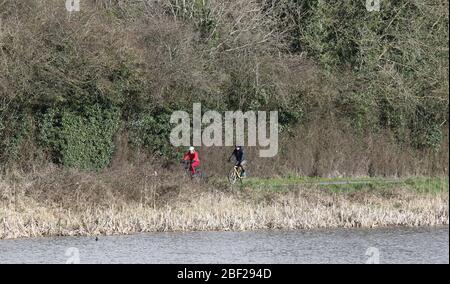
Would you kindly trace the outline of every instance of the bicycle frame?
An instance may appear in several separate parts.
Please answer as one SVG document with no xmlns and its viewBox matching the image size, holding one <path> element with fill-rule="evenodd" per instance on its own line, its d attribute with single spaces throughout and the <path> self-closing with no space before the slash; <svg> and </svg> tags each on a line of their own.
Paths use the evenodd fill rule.
<svg viewBox="0 0 450 284">
<path fill-rule="evenodd" d="M 234 184 L 238 179 L 241 183 L 243 179 L 243 177 L 241 175 L 242 171 L 242 167 L 237 165 L 235 165 L 232 170 L 228 176 L 228 179 L 231 184 Z"/>
<path fill-rule="evenodd" d="M 234 168 L 236 176 L 240 179 L 242 179 L 241 175 L 242 169 L 242 167 L 240 166 L 235 165 Z"/>
<path fill-rule="evenodd" d="M 192 162 L 193 161 L 187 161 L 187 160 L 182 162 L 183 164 L 186 175 L 192 179 L 193 178 L 197 177 L 201 177 L 202 175 L 201 169 L 199 168 L 197 169 L 195 174 L 192 174 L 190 170 L 190 169 Z"/>
</svg>

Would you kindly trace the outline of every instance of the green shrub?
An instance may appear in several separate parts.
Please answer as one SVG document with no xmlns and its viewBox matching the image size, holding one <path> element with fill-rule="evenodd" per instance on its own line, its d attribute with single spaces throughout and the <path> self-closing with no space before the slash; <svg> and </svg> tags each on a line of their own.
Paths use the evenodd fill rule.
<svg viewBox="0 0 450 284">
<path fill-rule="evenodd" d="M 415 114 L 413 118 L 411 123 L 412 135 L 412 139 L 413 145 L 417 148 L 421 149 L 430 148 L 435 150 L 438 149 L 441 144 L 443 137 L 441 126 L 439 124 L 440 122 L 437 117 L 436 113 L 437 107 L 426 109 L 426 106 L 420 105 L 416 108 Z M 444 121 L 444 118 L 441 119 Z"/>
<path fill-rule="evenodd" d="M 103 107 L 98 104 L 94 104 L 81 107 L 77 109 L 66 107 L 54 108 L 50 109 L 41 117 L 40 122 L 39 140 L 50 152 L 55 161 L 69 167 L 84 169 L 100 170 L 108 165 L 114 150 L 114 137 L 120 125 L 120 111 L 115 107 Z"/>
<path fill-rule="evenodd" d="M 173 157 L 173 148 L 170 143 L 169 136 L 173 126 L 170 122 L 170 113 L 167 111 L 155 113 L 142 113 L 138 115 L 132 120 L 130 121 L 128 125 L 130 132 L 130 140 L 131 144 L 137 147 L 141 147 L 147 150 L 154 155 L 166 157 Z"/>
<path fill-rule="evenodd" d="M 343 95 L 342 94 L 336 99 L 336 104 L 337 108 L 342 116 L 348 118 L 355 132 L 360 133 L 365 133 L 365 130 L 372 130 L 377 124 L 377 120 L 376 113 L 373 111 L 376 107 L 373 97 L 370 93 L 360 93 L 355 92 Z"/>
</svg>

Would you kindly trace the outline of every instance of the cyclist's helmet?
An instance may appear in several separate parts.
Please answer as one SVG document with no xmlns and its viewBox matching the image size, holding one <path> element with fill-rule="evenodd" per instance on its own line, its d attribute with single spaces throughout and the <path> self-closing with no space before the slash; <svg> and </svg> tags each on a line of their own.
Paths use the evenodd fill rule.
<svg viewBox="0 0 450 284">
<path fill-rule="evenodd" d="M 190 146 L 189 149 L 189 151 L 193 153 L 195 149 L 193 146 Z"/>
</svg>

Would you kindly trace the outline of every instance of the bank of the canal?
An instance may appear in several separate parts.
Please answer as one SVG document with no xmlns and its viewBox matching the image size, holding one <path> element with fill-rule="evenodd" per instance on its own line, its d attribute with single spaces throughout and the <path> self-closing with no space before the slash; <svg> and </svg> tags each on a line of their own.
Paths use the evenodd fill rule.
<svg viewBox="0 0 450 284">
<path fill-rule="evenodd" d="M 0 239 L 23 238 L 50 236 L 75 236 L 120 235 L 144 232 L 193 231 L 218 231 L 287 230 L 327 228 L 367 228 L 404 226 L 409 227 L 448 225 L 448 179 L 419 177 L 403 179 L 362 178 L 346 179 L 342 178 L 332 179 L 289 177 L 264 179 L 250 178 L 232 188 L 227 184 L 225 179 L 214 177 L 198 182 L 180 178 L 150 177 L 142 179 L 119 176 L 102 176 L 98 174 L 89 175 L 71 172 L 58 176 L 0 180 Z"/>
</svg>

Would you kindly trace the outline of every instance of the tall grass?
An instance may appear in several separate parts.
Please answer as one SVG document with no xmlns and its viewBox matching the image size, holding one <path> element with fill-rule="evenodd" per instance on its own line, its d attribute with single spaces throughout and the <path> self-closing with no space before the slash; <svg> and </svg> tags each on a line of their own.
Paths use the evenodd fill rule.
<svg viewBox="0 0 450 284">
<path fill-rule="evenodd" d="M 416 191 L 404 184 L 379 190 L 371 187 L 363 187 L 356 190 L 334 190 L 322 187 L 315 187 L 292 184 L 285 190 L 277 191 L 264 187 L 246 186 L 232 190 L 216 181 L 200 183 L 193 183 L 174 173 L 165 173 L 148 165 L 138 167 L 132 166 L 95 175 L 87 173 L 50 168 L 30 174 L 15 172 L 2 177 L 0 181 L 0 238 L 52 236 L 129 234 L 139 232 L 173 231 L 288 229 L 334 228 L 339 227 L 418 226 L 448 225 L 448 188 L 440 192 L 426 193 Z"/>
</svg>

